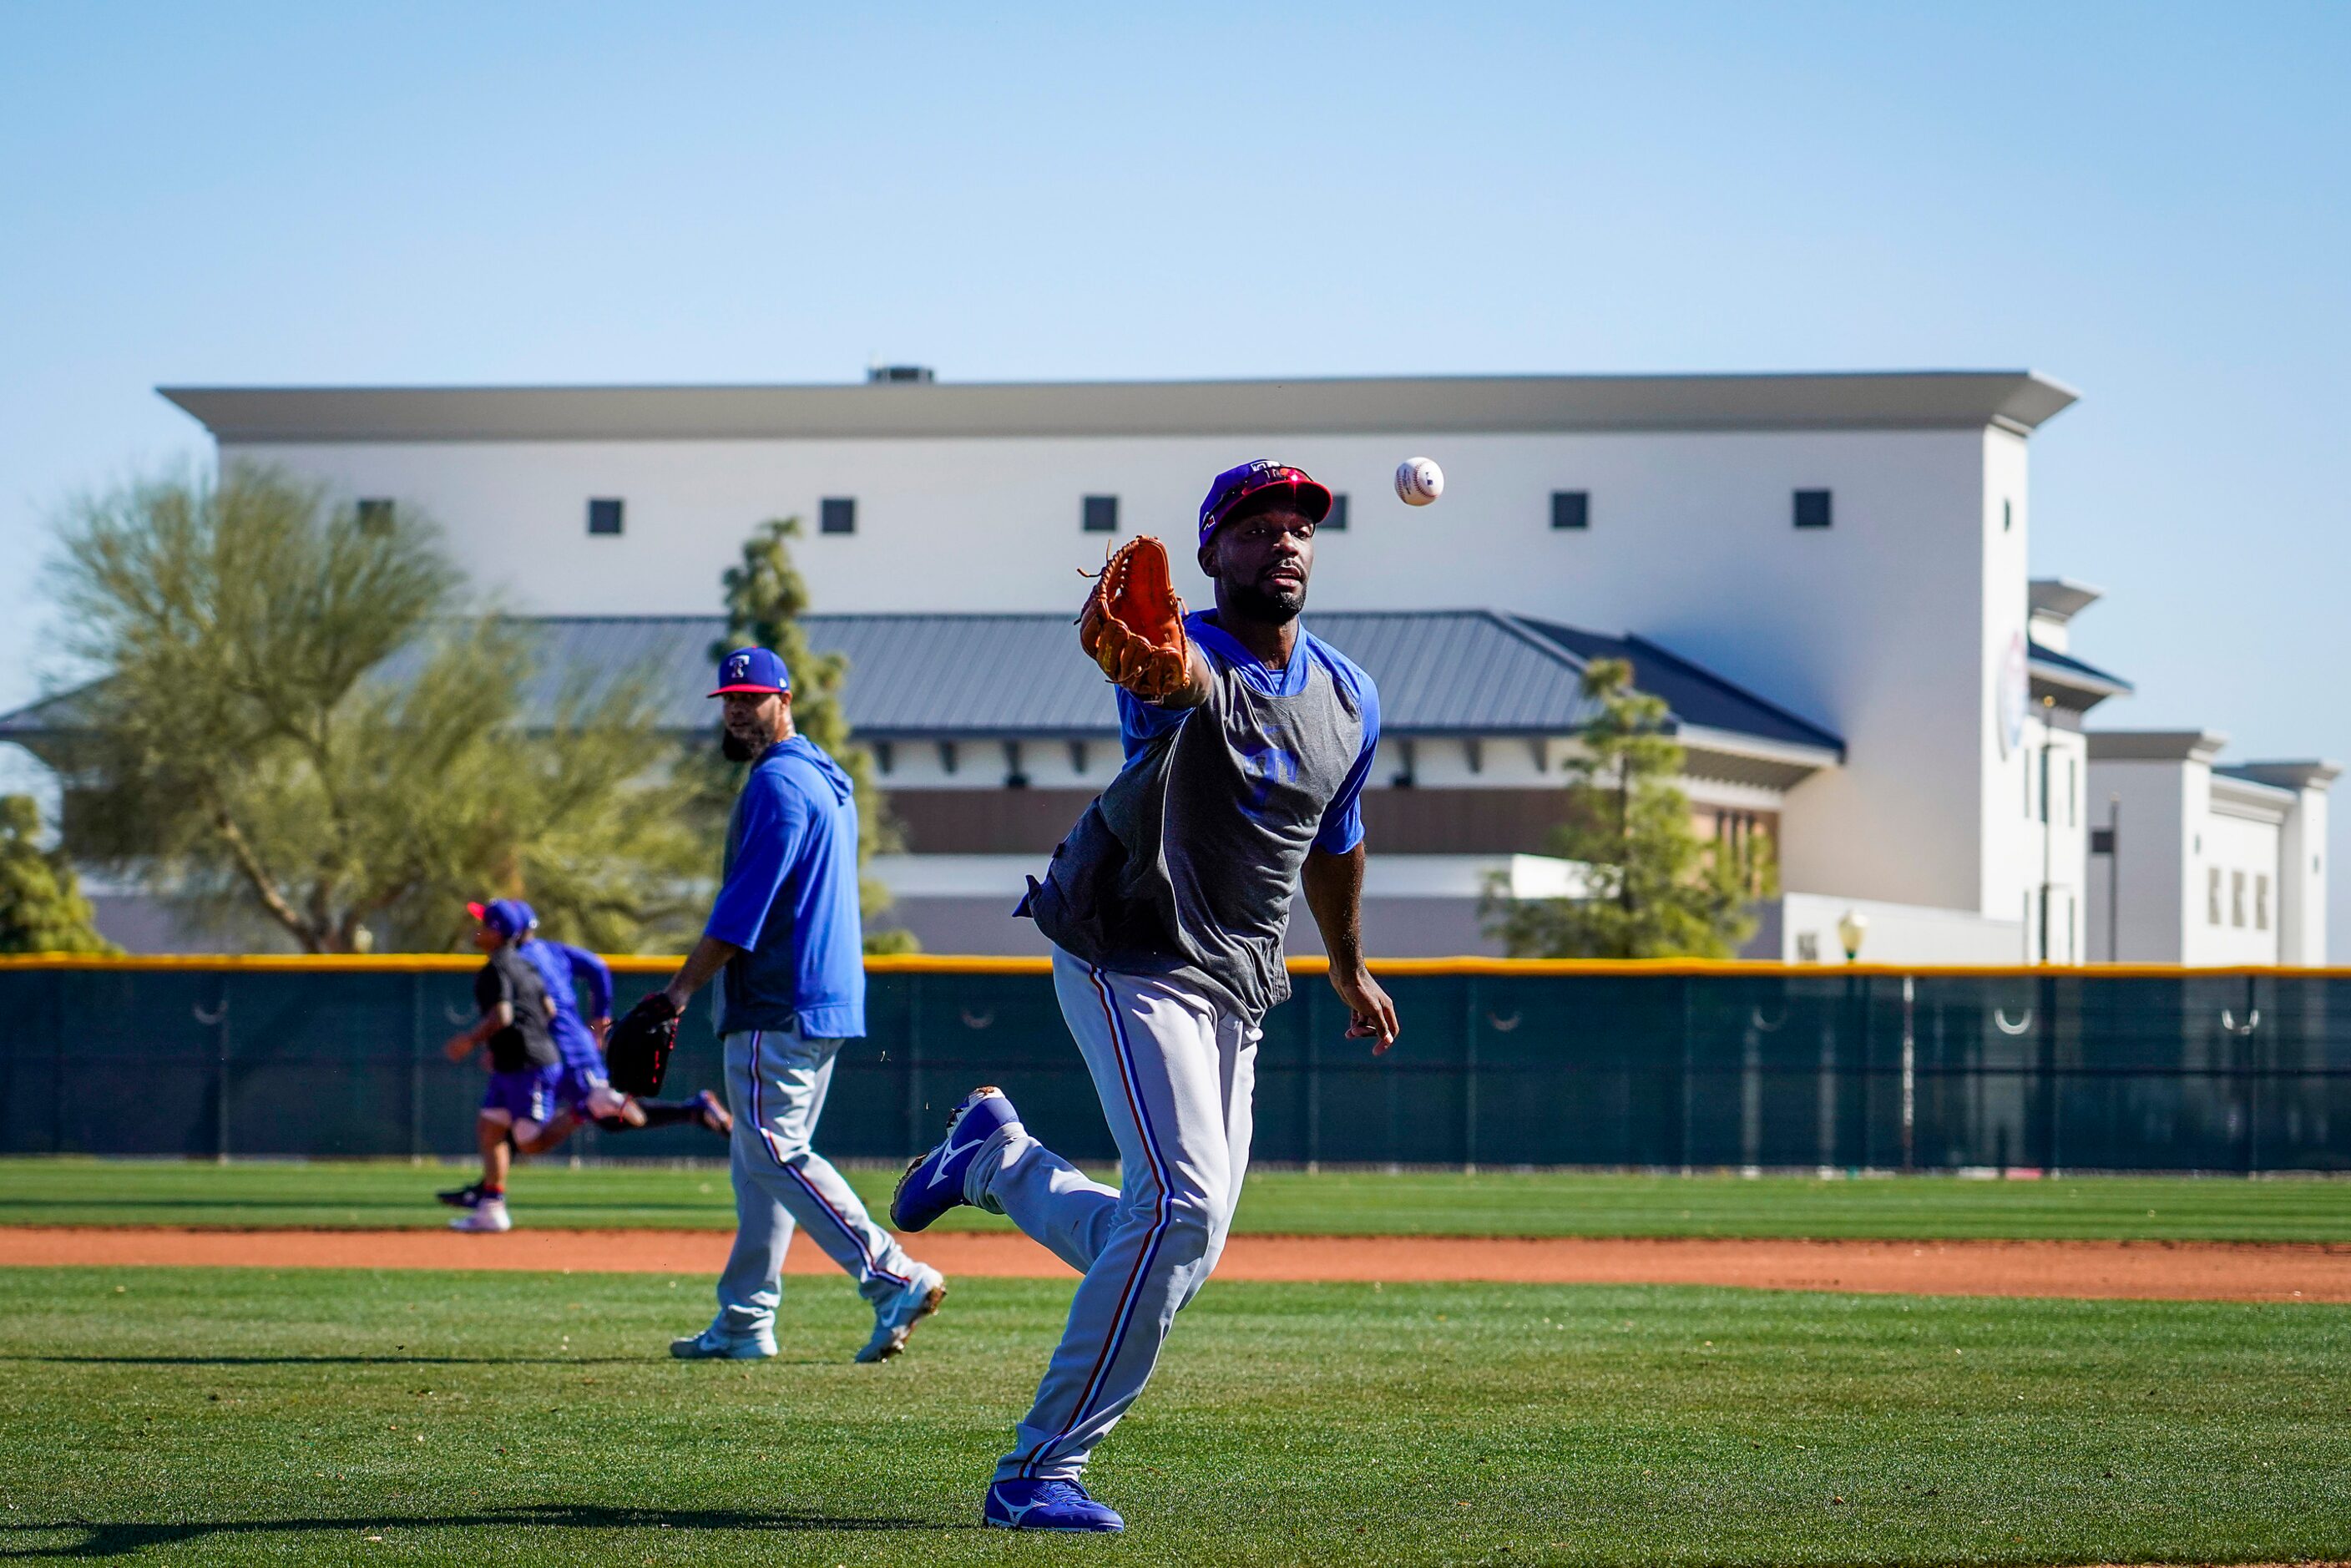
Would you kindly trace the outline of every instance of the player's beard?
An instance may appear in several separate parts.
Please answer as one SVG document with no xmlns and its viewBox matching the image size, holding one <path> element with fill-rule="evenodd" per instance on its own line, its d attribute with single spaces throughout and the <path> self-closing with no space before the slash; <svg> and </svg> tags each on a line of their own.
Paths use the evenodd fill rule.
<svg viewBox="0 0 2351 1568">
<path fill-rule="evenodd" d="M 1230 591 L 1231 606 L 1248 619 L 1273 626 L 1286 625 L 1301 614 L 1305 597 L 1303 588 L 1286 591 L 1270 591 L 1252 585 L 1237 586 Z"/>
<path fill-rule="evenodd" d="M 721 752 L 728 761 L 742 762 L 753 760 L 764 748 L 727 729 L 721 727 Z"/>
</svg>

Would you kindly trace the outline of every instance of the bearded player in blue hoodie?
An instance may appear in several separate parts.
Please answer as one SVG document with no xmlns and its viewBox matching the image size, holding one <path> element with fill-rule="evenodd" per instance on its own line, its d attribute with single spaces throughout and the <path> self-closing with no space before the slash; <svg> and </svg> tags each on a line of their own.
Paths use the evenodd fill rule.
<svg viewBox="0 0 2351 1568">
<path fill-rule="evenodd" d="M 864 1034 L 864 979 L 857 867 L 858 818 L 851 779 L 792 725 L 789 674 L 781 657 L 756 646 L 726 654 L 713 696 L 724 699 L 724 754 L 754 764 L 730 816 L 721 888 L 701 939 L 664 991 L 677 1012 L 713 977 L 722 980 L 717 1013 L 733 1121 L 731 1169 L 738 1212 L 738 1231 L 717 1288 L 719 1312 L 706 1330 L 671 1344 L 680 1359 L 761 1358 L 777 1354 L 774 1323 L 785 1254 L 796 1221 L 855 1282 L 876 1313 L 873 1334 L 853 1359 L 873 1363 L 899 1354 L 916 1322 L 937 1309 L 946 1291 L 943 1275 L 912 1258 L 873 1220 L 840 1173 L 810 1146 L 840 1048 Z"/>
</svg>

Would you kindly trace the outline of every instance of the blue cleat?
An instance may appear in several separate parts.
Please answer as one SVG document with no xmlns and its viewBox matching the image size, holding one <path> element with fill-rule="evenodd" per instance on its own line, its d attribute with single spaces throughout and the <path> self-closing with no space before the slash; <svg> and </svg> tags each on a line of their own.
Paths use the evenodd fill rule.
<svg viewBox="0 0 2351 1568">
<path fill-rule="evenodd" d="M 977 1152 L 1002 1128 L 1019 1126 L 1018 1113 L 999 1089 L 987 1085 L 975 1090 L 956 1108 L 949 1120 L 946 1140 L 912 1162 L 900 1178 L 893 1196 L 890 1212 L 893 1227 L 904 1233 L 923 1230 L 953 1207 L 967 1203 L 966 1182 Z"/>
<path fill-rule="evenodd" d="M 1029 1480 L 997 1480 L 990 1485 L 983 1508 L 983 1524 L 988 1528 L 1066 1532 L 1120 1532 L 1125 1528 L 1122 1515 L 1093 1499 L 1076 1482 L 1059 1479 Z"/>
<path fill-rule="evenodd" d="M 946 1293 L 946 1280 L 936 1269 L 918 1265 L 905 1288 L 875 1308 L 876 1322 L 872 1338 L 852 1358 L 860 1364 L 884 1361 L 902 1353 L 913 1330 L 920 1321 L 937 1311 Z"/>
</svg>

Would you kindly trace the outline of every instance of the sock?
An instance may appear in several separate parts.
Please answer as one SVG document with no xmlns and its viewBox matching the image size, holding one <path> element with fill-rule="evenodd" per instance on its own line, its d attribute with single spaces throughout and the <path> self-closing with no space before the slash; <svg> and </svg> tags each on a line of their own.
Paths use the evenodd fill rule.
<svg viewBox="0 0 2351 1568">
<path fill-rule="evenodd" d="M 645 1125 L 650 1128 L 688 1122 L 699 1122 L 702 1114 L 702 1104 L 698 1098 L 694 1100 L 672 1101 L 638 1100 L 637 1103 L 645 1114 Z"/>
<path fill-rule="evenodd" d="M 485 1183 L 481 1188 L 481 1196 L 484 1201 L 502 1201 L 505 1192 L 504 1186 L 490 1186 Z"/>
</svg>

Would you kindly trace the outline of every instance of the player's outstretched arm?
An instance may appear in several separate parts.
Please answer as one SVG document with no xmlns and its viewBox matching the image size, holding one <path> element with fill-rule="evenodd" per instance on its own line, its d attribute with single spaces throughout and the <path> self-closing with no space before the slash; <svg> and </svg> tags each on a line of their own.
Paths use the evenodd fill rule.
<svg viewBox="0 0 2351 1568">
<path fill-rule="evenodd" d="M 1208 695 L 1210 673 L 1205 658 L 1185 632 L 1183 601 L 1174 593 L 1166 550 L 1157 538 L 1141 535 L 1114 551 L 1090 589 L 1079 620 L 1081 646 L 1110 680 L 1141 699 L 1166 708 L 1198 706 Z"/>
<path fill-rule="evenodd" d="M 1352 850 L 1334 854 L 1318 847 L 1309 851 L 1301 873 L 1302 886 L 1329 956 L 1332 985 L 1350 1009 L 1351 1023 L 1345 1038 L 1374 1040 L 1374 1055 L 1384 1054 L 1401 1032 L 1394 1003 L 1367 969 L 1362 951 L 1360 905 L 1367 853 L 1360 841 Z"/>
</svg>

